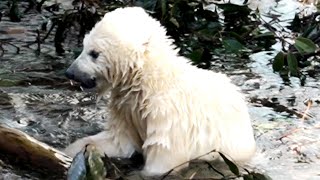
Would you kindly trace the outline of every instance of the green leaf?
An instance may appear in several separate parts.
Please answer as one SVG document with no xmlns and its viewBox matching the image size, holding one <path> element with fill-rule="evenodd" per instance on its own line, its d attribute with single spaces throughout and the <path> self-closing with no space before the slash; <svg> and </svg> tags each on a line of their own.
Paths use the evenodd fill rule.
<svg viewBox="0 0 320 180">
<path fill-rule="evenodd" d="M 264 32 L 266 33 L 259 34 L 253 37 L 256 38 L 274 38 L 274 34 L 271 32 Z"/>
<path fill-rule="evenodd" d="M 234 53 L 237 53 L 245 47 L 238 41 L 234 39 L 224 39 L 222 42 L 226 50 L 226 51 Z"/>
<path fill-rule="evenodd" d="M 235 13 L 233 12 L 238 12 L 238 15 L 243 16 L 251 12 L 251 10 L 247 7 L 249 6 L 244 5 L 240 5 L 229 3 L 225 3 L 219 4 L 220 3 L 216 4 L 215 5 L 224 10 L 224 14 L 232 12 Z"/>
<path fill-rule="evenodd" d="M 318 28 L 318 24 L 316 23 L 313 25 L 309 25 L 311 26 L 306 27 L 306 30 L 304 30 L 303 34 L 300 36 L 304 37 L 309 38 L 315 35 L 317 35 L 315 34 L 319 31 L 317 30 Z"/>
<path fill-rule="evenodd" d="M 193 62 L 199 63 L 201 60 L 204 50 L 203 48 L 200 48 L 195 50 L 188 56 Z"/>
<path fill-rule="evenodd" d="M 205 37 L 209 39 L 209 38 L 212 39 L 215 34 L 219 32 L 220 29 L 221 31 L 221 25 L 219 23 L 215 22 L 209 22 L 206 26 L 199 28 L 201 30 L 198 30 L 197 34 L 198 34 Z"/>
<path fill-rule="evenodd" d="M 90 145 L 88 145 L 86 149 L 87 152 L 86 153 L 88 156 L 87 160 L 89 169 L 89 174 L 87 174 L 87 179 L 98 180 L 104 180 L 106 176 L 106 170 L 104 166 L 104 164 L 99 153 L 95 147 L 96 146 Z"/>
<path fill-rule="evenodd" d="M 167 0 L 160 0 L 161 6 L 161 10 L 162 18 L 163 20 L 167 12 Z"/>
<path fill-rule="evenodd" d="M 284 65 L 284 53 L 280 51 L 275 57 L 273 63 L 273 65 L 272 66 L 274 71 L 278 72 L 282 70 Z"/>
<path fill-rule="evenodd" d="M 180 26 L 180 25 L 176 18 L 172 17 L 171 17 L 169 21 L 177 28 L 181 27 Z"/>
<path fill-rule="evenodd" d="M 298 63 L 296 58 L 295 55 L 290 52 L 287 55 L 287 60 L 290 73 L 291 76 L 298 76 Z"/>
<path fill-rule="evenodd" d="M 231 161 L 221 153 L 219 151 L 220 156 L 222 157 L 224 161 L 228 166 L 231 172 L 236 175 L 239 176 L 240 176 L 240 173 L 238 167 Z"/>
<path fill-rule="evenodd" d="M 304 53 L 310 53 L 315 52 L 315 51 L 317 48 L 315 44 L 310 39 L 302 37 L 298 37 L 295 41 L 294 46 L 299 52 L 299 53 L 303 54 Z"/>
<path fill-rule="evenodd" d="M 243 177 L 244 180 L 254 180 L 254 177 L 250 174 L 247 175 L 246 173 Z"/>
</svg>

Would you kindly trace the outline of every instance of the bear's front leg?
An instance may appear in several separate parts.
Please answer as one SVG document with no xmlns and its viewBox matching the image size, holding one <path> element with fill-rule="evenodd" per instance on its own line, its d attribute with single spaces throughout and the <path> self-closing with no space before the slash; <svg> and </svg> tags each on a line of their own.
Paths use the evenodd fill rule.
<svg viewBox="0 0 320 180">
<path fill-rule="evenodd" d="M 143 175 L 148 176 L 158 175 L 162 175 L 168 172 L 173 169 L 173 173 L 179 171 L 179 170 L 188 166 L 188 160 L 189 160 L 186 154 L 187 153 L 179 153 L 178 151 L 172 150 L 169 149 L 164 147 L 160 144 L 153 144 L 155 145 L 150 145 L 144 149 L 145 166 L 142 172 Z"/>
<path fill-rule="evenodd" d="M 103 155 L 105 154 L 111 157 L 129 157 L 133 154 L 135 150 L 134 147 L 128 138 L 126 134 L 122 133 L 118 133 L 112 132 L 115 130 L 110 129 L 105 131 L 104 131 L 92 136 L 89 136 L 78 140 L 73 143 L 67 147 L 64 151 L 69 156 L 73 157 L 79 152 L 88 144 L 93 144 L 97 149 L 100 154 Z"/>
</svg>

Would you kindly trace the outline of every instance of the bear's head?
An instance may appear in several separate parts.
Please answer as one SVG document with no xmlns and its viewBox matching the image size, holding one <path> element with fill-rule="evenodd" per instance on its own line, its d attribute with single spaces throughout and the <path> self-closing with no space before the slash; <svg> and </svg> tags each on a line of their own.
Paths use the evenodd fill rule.
<svg viewBox="0 0 320 180">
<path fill-rule="evenodd" d="M 160 24 L 160 23 L 148 15 L 142 8 L 136 7 L 128 7 L 126 8 L 120 8 L 106 14 L 102 20 L 96 24 L 89 34 L 86 35 L 83 42 L 83 51 L 75 61 L 71 65 L 66 72 L 66 76 L 70 79 L 80 82 L 82 87 L 87 88 L 92 88 L 97 87 L 98 93 L 102 93 L 110 87 L 114 88 L 120 85 L 124 85 L 127 83 L 135 83 L 139 78 L 139 74 L 144 65 L 149 59 L 144 56 L 152 51 L 158 51 L 161 49 L 166 49 L 171 48 L 172 41 L 166 35 L 166 31 Z"/>
</svg>

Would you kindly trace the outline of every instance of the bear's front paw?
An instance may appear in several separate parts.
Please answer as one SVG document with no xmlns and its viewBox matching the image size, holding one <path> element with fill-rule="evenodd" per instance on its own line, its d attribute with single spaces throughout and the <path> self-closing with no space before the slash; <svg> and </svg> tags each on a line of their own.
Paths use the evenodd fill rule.
<svg viewBox="0 0 320 180">
<path fill-rule="evenodd" d="M 78 140 L 71 144 L 66 148 L 65 147 L 64 151 L 68 156 L 72 157 L 72 158 L 76 156 L 76 154 L 82 150 L 87 144 L 90 144 L 90 140 L 88 138 L 85 138 Z"/>
</svg>

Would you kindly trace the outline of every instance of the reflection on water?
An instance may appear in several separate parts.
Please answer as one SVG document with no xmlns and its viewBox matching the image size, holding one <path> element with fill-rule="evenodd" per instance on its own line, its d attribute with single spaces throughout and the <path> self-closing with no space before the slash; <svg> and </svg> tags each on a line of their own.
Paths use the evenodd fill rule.
<svg viewBox="0 0 320 180">
<path fill-rule="evenodd" d="M 42 46 L 42 52 L 39 56 L 34 53 L 35 46 L 25 47 L 26 42 L 35 41 L 35 30 L 43 20 L 40 14 L 25 14 L 21 23 L 10 23 L 5 15 L 0 24 L 0 30 L 5 30 L 6 34 L 0 31 L 0 39 L 10 41 L 21 48 L 20 53 L 16 55 L 16 49 L 9 45 L 4 45 L 6 52 L 0 60 L 0 122 L 21 130 L 36 138 L 57 148 L 62 148 L 77 138 L 97 133 L 102 129 L 104 120 L 108 117 L 105 113 L 105 105 L 102 100 L 97 104 L 93 93 L 79 91 L 78 87 L 72 87 L 68 81 L 63 75 L 65 70 L 73 59 L 72 53 L 68 54 L 63 57 L 55 56 L 53 42 L 45 42 Z M 319 179 L 320 165 L 319 155 L 320 149 L 320 123 L 319 91 L 320 83 L 318 78 L 307 77 L 305 86 L 300 86 L 299 80 L 295 78 L 284 79 L 273 72 L 269 60 L 274 56 L 275 52 L 262 52 L 252 55 L 248 60 L 230 59 L 223 59 L 215 61 L 214 69 L 225 72 L 239 85 L 247 96 L 254 125 L 259 148 L 259 154 L 252 164 L 266 171 L 275 179 Z M 293 11 L 289 8 L 289 0 L 278 3 L 260 3 L 258 7 L 267 11 L 273 5 L 278 5 L 282 12 L 286 10 Z M 305 120 L 301 120 L 299 114 L 303 114 L 307 108 L 304 102 L 307 98 L 314 101 Z M 17 175 L 3 168 L 0 172 L 7 177 L 13 178 Z"/>
</svg>

